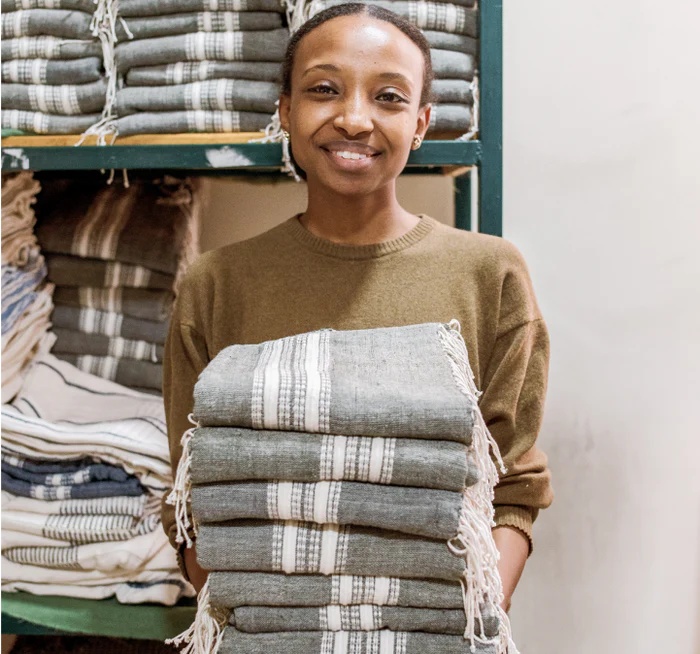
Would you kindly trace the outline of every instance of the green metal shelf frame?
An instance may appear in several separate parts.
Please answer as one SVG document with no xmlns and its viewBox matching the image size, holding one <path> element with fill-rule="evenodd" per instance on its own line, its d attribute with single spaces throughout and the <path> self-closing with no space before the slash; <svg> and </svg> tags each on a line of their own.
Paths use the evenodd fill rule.
<svg viewBox="0 0 700 654">
<path fill-rule="evenodd" d="M 454 177 L 455 211 L 456 227 L 468 230 L 472 229 L 471 206 L 474 191 L 478 194 L 478 231 L 502 237 L 502 44 L 502 0 L 480 0 L 480 112 L 479 141 L 426 141 L 420 150 L 412 152 L 405 174 L 434 174 L 442 172 L 443 167 L 478 167 L 479 189 L 472 188 L 470 172 Z M 220 145 L 201 145 L 38 147 L 2 148 L 2 170 L 6 172 L 28 169 L 38 171 L 116 169 L 163 170 L 168 169 L 195 170 L 203 174 L 238 175 L 279 175 L 281 148 L 278 144 L 224 144 Z M 22 635 L 59 633 L 58 626 L 49 619 L 34 623 L 23 620 L 22 601 L 16 602 L 12 612 L 3 610 L 2 632 Z M 99 603 L 109 603 L 109 611 L 123 611 L 125 618 L 134 607 L 123 607 L 112 600 L 103 600 Z M 193 608 L 187 604 L 179 609 L 189 617 Z M 50 606 L 49 598 L 39 598 L 39 604 Z M 96 600 L 71 600 L 80 604 Z M 161 636 L 162 626 L 154 632 Z M 55 598 L 60 606 L 63 598 Z M 149 637 L 141 634 L 134 637 Z"/>
</svg>

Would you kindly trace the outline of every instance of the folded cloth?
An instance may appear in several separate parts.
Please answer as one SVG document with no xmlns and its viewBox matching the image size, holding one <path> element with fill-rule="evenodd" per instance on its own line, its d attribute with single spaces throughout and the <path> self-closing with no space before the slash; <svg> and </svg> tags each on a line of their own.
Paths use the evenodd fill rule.
<svg viewBox="0 0 700 654">
<path fill-rule="evenodd" d="M 22 497 L 14 495 L 6 491 L 2 491 L 2 511 L 10 510 L 28 513 L 64 515 L 125 515 L 137 518 L 159 513 L 159 503 L 157 499 L 144 494 L 137 496 L 125 496 L 85 499 L 73 499 L 48 501 Z M 3 533 L 3 544 L 5 542 Z"/>
<path fill-rule="evenodd" d="M 55 330 L 71 330 L 76 332 L 113 337 L 120 337 L 124 339 L 147 342 L 160 345 L 164 344 L 168 328 L 168 322 L 164 320 L 159 322 L 129 317 L 119 313 L 59 305 L 55 307 L 52 316 L 52 322 Z M 155 349 L 157 357 L 162 361 L 162 347 Z M 54 303 L 58 295 L 54 292 Z"/>
<path fill-rule="evenodd" d="M 365 527 L 326 525 L 293 521 L 257 521 L 251 520 L 215 525 L 200 525 L 197 538 L 197 555 L 199 564 L 206 569 L 311 574 L 340 574 L 457 580 L 464 574 L 465 560 L 452 554 L 445 541 L 433 540 L 421 537 Z"/>
<path fill-rule="evenodd" d="M 2 462 L 26 472 L 41 475 L 45 477 L 56 474 L 74 473 L 94 463 L 94 460 L 89 457 L 83 457 L 70 461 L 58 461 L 54 462 L 50 461 L 35 460 L 17 456 L 7 453 L 3 450 L 0 456 Z M 122 480 L 126 477 L 122 476 Z"/>
<path fill-rule="evenodd" d="M 47 59 L 18 59 L 2 62 L 2 82 L 39 85 L 84 84 L 99 81 L 102 76 L 102 63 L 100 58 L 96 57 L 85 57 L 87 58 L 64 61 L 55 61 Z"/>
<path fill-rule="evenodd" d="M 100 120 L 100 114 L 69 116 L 54 115 L 45 113 L 3 109 L 1 113 L 1 124 L 3 129 L 13 129 L 36 134 L 79 134 L 85 131 L 92 125 Z"/>
<path fill-rule="evenodd" d="M 339 481 L 354 481 L 459 491 L 476 483 L 478 473 L 473 453 L 458 442 L 399 438 L 346 437 L 266 430 L 215 427 L 196 429 L 189 446 L 191 454 L 191 479 L 193 484 L 246 480 L 260 480 L 281 479 L 298 482 Z"/>
<path fill-rule="evenodd" d="M 147 361 L 109 356 L 83 355 L 56 353 L 56 357 L 67 362 L 81 370 L 128 387 L 146 388 L 161 391 L 162 387 L 162 364 Z"/>
<path fill-rule="evenodd" d="M 101 184 L 91 188 L 79 182 L 69 185 L 67 191 L 58 193 L 48 184 L 44 184 L 45 195 L 38 205 L 36 234 L 42 250 L 57 254 L 70 254 L 85 258 L 92 258 L 146 267 L 151 270 L 172 275 L 176 274 L 191 214 L 193 189 L 187 180 L 178 180 L 172 184 L 159 184 L 147 182 L 136 182 L 127 187 Z"/>
<path fill-rule="evenodd" d="M 277 606 L 281 607 L 300 606 L 322 607 L 328 605 L 342 605 L 370 604 L 380 606 L 425 607 L 440 609 L 463 609 L 463 595 L 460 583 L 436 580 L 378 577 L 367 577 L 347 575 L 293 575 L 256 572 L 227 572 L 213 571 L 208 575 L 211 606 L 228 609 L 246 606 Z"/>
<path fill-rule="evenodd" d="M 270 30 L 283 27 L 282 14 L 274 12 L 246 12 L 214 11 L 207 12 L 172 14 L 139 18 L 130 18 L 117 25 L 117 35 L 120 41 L 124 41 L 129 38 L 140 39 L 198 32 L 228 32 Z M 132 36 L 127 35 L 127 28 Z"/>
<path fill-rule="evenodd" d="M 238 519 L 298 520 L 320 524 L 357 525 L 447 540 L 457 536 L 462 499 L 461 493 L 421 488 L 389 486 L 368 483 L 328 481 L 314 483 L 274 482 L 237 482 L 196 486 L 192 490 L 192 510 L 200 525 Z"/>
<path fill-rule="evenodd" d="M 1 264 L 19 267 L 27 266 L 31 260 L 39 254 L 35 252 L 38 245 L 33 229 L 36 219 L 34 210 L 32 206 L 36 201 L 36 197 L 41 189 L 39 182 L 33 178 L 33 174 L 27 170 L 15 175 L 9 174 L 2 177 L 2 217 Z M 3 280 L 3 291 L 5 285 Z"/>
<path fill-rule="evenodd" d="M 38 249 L 34 249 L 26 266 L 19 268 L 8 265 L 3 265 L 1 274 L 2 284 L 2 335 L 13 329 L 16 323 L 24 313 L 36 300 L 38 296 L 36 290 L 41 284 L 47 275 L 47 271 L 43 257 L 39 253 Z"/>
<path fill-rule="evenodd" d="M 224 631 L 218 654 L 268 654 L 272 652 L 283 652 L 287 654 L 388 654 L 465 654 L 469 652 L 476 654 L 496 654 L 497 650 L 495 645 L 476 642 L 474 649 L 470 649 L 470 643 L 461 636 L 434 634 L 419 632 L 396 632 L 385 630 L 372 632 L 352 631 L 326 632 L 284 632 L 265 634 L 246 634 L 229 626 Z"/>
<path fill-rule="evenodd" d="M 90 25 L 92 20 L 92 14 L 82 11 L 55 9 L 31 9 L 2 13 L 2 38 L 17 38 L 27 36 L 34 36 L 49 35 L 69 39 L 90 39 L 93 35 Z"/>
<path fill-rule="evenodd" d="M 432 88 L 436 104 L 441 105 L 446 104 L 473 105 L 473 95 L 471 83 L 465 80 L 453 79 L 435 79 Z"/>
<path fill-rule="evenodd" d="M 2 84 L 1 89 L 2 102 L 6 109 L 12 109 L 24 111 L 42 112 L 47 114 L 74 115 L 90 114 L 101 111 L 104 106 L 107 87 L 107 82 L 103 79 L 88 84 L 51 86 L 35 84 Z"/>
<path fill-rule="evenodd" d="M 475 56 L 452 50 L 431 48 L 431 57 L 434 75 L 438 79 L 461 79 L 469 81 L 473 80 L 476 67 Z"/>
<path fill-rule="evenodd" d="M 2 476 L 2 488 L 14 494 L 30 498 L 46 500 L 63 499 L 88 499 L 104 497 L 131 496 L 143 495 L 144 491 L 137 478 L 131 477 L 122 482 L 114 481 L 94 481 L 69 485 L 40 485 L 14 477 L 6 472 L 7 467 L 3 463 Z"/>
<path fill-rule="evenodd" d="M 131 338 L 140 337 L 153 342 L 164 343 L 169 318 L 171 313 L 174 296 L 172 292 L 146 289 L 82 287 L 67 287 L 57 286 L 53 295 L 55 307 L 52 319 L 54 325 L 69 328 L 78 328 L 84 331 L 94 331 L 99 328 L 104 331 L 94 333 L 103 333 Z M 109 334 L 110 325 L 120 323 L 119 332 Z M 132 323 L 131 318 L 139 321 Z"/>
<path fill-rule="evenodd" d="M 471 107 L 459 104 L 436 104 L 432 104 L 432 108 L 428 133 L 437 132 L 467 132 L 472 122 L 472 112 Z"/>
<path fill-rule="evenodd" d="M 289 37 L 289 30 L 283 29 L 252 32 L 223 32 L 217 33 L 199 32 L 181 35 L 139 40 L 118 44 L 115 49 L 118 70 L 123 73 L 136 66 L 160 65 L 188 61 L 218 60 L 225 61 L 263 61 L 282 62 Z"/>
<path fill-rule="evenodd" d="M 423 33 L 432 48 L 457 51 L 477 57 L 479 54 L 479 43 L 477 38 L 464 35 L 440 31 L 428 30 L 424 30 Z"/>
<path fill-rule="evenodd" d="M 119 14 L 124 17 L 145 16 L 154 16 L 205 11 L 223 11 L 246 12 L 268 11 L 281 13 L 285 12 L 285 4 L 279 0 L 174 0 L 164 3 L 159 0 L 121 0 L 119 4 Z"/>
<path fill-rule="evenodd" d="M 52 350 L 54 353 L 103 356 L 112 357 L 119 359 L 131 359 L 162 363 L 164 346 L 142 340 L 127 339 L 120 337 L 112 337 L 100 334 L 91 334 L 79 331 L 54 328 L 54 333 L 57 339 Z"/>
<path fill-rule="evenodd" d="M 280 86 L 272 82 L 226 79 L 158 87 L 124 87 L 116 93 L 116 109 L 118 117 L 136 113 L 147 112 L 198 110 L 211 111 L 246 111 L 273 114 L 280 94 Z"/>
<path fill-rule="evenodd" d="M 156 86 L 182 84 L 215 79 L 242 79 L 275 82 L 281 82 L 282 68 L 280 64 L 275 62 L 230 62 L 202 61 L 200 62 L 181 62 L 159 66 L 147 66 L 131 68 L 127 73 L 125 78 L 127 86 Z"/>
<path fill-rule="evenodd" d="M 448 331 L 444 324 L 429 323 L 403 327 L 344 331 L 322 330 L 253 345 L 232 345 L 222 350 L 201 373 L 194 389 L 194 416 L 201 426 L 237 425 L 250 428 L 321 433 L 352 436 L 407 437 L 457 441 L 469 446 L 478 407 L 474 399 L 461 391 L 457 383 L 446 340 Z"/>
<path fill-rule="evenodd" d="M 1 59 L 6 62 L 12 59 L 32 59 L 37 58 L 55 60 L 68 60 L 102 56 L 102 50 L 100 42 L 96 40 L 74 39 L 66 39 L 54 36 L 46 35 L 42 36 L 28 37 L 27 36 L 14 39 L 3 39 L 0 43 Z"/>
<path fill-rule="evenodd" d="M 8 12 L 23 9 L 71 9 L 83 11 L 90 13 L 95 12 L 95 6 L 92 0 L 1 0 L 0 7 L 3 12 Z"/>
<path fill-rule="evenodd" d="M 132 478 L 121 467 L 98 463 L 88 459 L 81 462 L 67 462 L 62 470 L 59 462 L 49 464 L 46 468 L 52 468 L 51 472 L 41 472 L 42 462 L 23 459 L 2 453 L 2 471 L 13 478 L 36 484 L 47 486 L 63 487 L 104 481 L 125 482 Z M 13 465 L 16 460 L 21 465 Z"/>
<path fill-rule="evenodd" d="M 145 113 L 130 115 L 116 120 L 116 127 L 119 134 L 125 136 L 136 134 L 176 133 L 195 132 L 214 133 L 229 132 L 260 132 L 265 130 L 271 119 L 271 114 L 245 112 L 204 111 Z"/>
<path fill-rule="evenodd" d="M 138 265 L 123 264 L 117 261 L 106 261 L 98 259 L 84 258 L 65 255 L 58 255 L 46 254 L 49 281 L 61 286 L 80 287 L 88 286 L 95 287 L 114 288 L 118 287 L 159 289 L 172 291 L 175 277 L 173 275 L 160 272 Z"/>
</svg>

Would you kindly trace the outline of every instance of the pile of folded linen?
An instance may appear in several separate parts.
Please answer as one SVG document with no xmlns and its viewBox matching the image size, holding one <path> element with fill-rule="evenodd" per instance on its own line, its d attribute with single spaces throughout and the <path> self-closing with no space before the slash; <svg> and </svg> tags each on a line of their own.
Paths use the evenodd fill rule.
<svg viewBox="0 0 700 654">
<path fill-rule="evenodd" d="M 170 605 L 194 592 L 179 574 L 175 556 L 160 525 L 159 498 L 171 482 L 163 404 L 161 399 L 142 394 L 86 373 L 48 354 L 36 359 L 16 400 L 2 409 L 2 590 L 100 599 L 114 595 L 123 603 L 158 602 Z"/>
<path fill-rule="evenodd" d="M 107 186 L 99 179 L 93 184 L 79 180 L 56 180 L 46 183 L 39 199 L 37 235 L 46 255 L 49 280 L 56 284 L 55 307 L 52 319 L 56 342 L 51 352 L 81 369 L 135 389 L 153 393 L 161 391 L 163 351 L 177 279 L 196 254 L 197 217 L 198 205 L 196 184 L 189 180 L 167 178 L 159 181 L 137 181 L 126 187 L 115 184 Z"/>
<path fill-rule="evenodd" d="M 453 0 L 449 3 L 438 0 L 431 1 L 419 0 L 359 0 L 393 11 L 421 29 L 431 46 L 431 56 L 434 75 L 433 90 L 434 99 L 428 135 L 434 138 L 453 138 L 464 134 L 475 128 L 474 101 L 477 87 L 476 76 L 476 66 L 478 51 L 478 13 L 475 0 Z M 327 7 L 343 4 L 348 0 L 314 0 L 306 4 L 299 2 L 294 10 L 300 16 L 293 21 L 295 26 Z"/>
<path fill-rule="evenodd" d="M 198 563 L 212 572 L 200 596 L 196 621 L 175 643 L 190 642 L 197 654 L 257 654 L 264 651 L 298 653 L 462 654 L 470 650 L 484 654 L 505 654 L 509 645 L 509 625 L 498 603 L 502 597 L 495 544 L 491 535 L 493 487 L 498 477 L 489 449 L 501 460 L 479 411 L 467 352 L 457 324 L 434 324 L 356 331 L 324 330 L 255 345 L 234 345 L 222 350 L 201 374 L 194 390 L 194 419 L 198 424 L 183 437 L 183 449 L 174 489 L 167 501 L 176 507 L 178 538 L 189 545 L 196 534 Z"/>
<path fill-rule="evenodd" d="M 49 333 L 53 285 L 45 283 L 47 271 L 34 234 L 35 213 L 33 208 L 40 186 L 29 171 L 3 177 L 2 190 L 2 402 L 9 402 L 20 389 L 24 373 L 34 356 L 51 348 L 55 337 Z"/>
<path fill-rule="evenodd" d="M 23 0 L 2 0 L 2 127 L 42 134 L 67 134 L 82 133 L 100 120 L 105 104 L 108 85 L 104 68 L 103 51 L 99 30 L 95 21 L 96 4 L 89 0 L 33 0 L 30 4 Z"/>
<path fill-rule="evenodd" d="M 122 0 L 119 4 L 119 43 L 116 47 L 116 64 L 126 82 L 116 95 L 117 130 L 119 134 L 198 132 L 257 132 L 265 129 L 275 111 L 275 103 L 279 97 L 282 63 L 289 35 L 288 29 L 283 27 L 284 7 L 279 0 L 176 0 L 166 3 L 155 0 Z"/>
</svg>

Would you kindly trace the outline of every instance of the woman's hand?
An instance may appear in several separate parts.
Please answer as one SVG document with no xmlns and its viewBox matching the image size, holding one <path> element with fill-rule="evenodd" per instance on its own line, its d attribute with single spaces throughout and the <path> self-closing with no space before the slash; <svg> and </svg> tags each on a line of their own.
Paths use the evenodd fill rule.
<svg viewBox="0 0 700 654">
<path fill-rule="evenodd" d="M 189 579 L 198 594 L 206 582 L 209 572 L 201 567 L 197 562 L 196 553 L 196 543 L 190 548 L 184 549 L 183 554 L 184 563 Z"/>
<path fill-rule="evenodd" d="M 493 535 L 500 557 L 498 568 L 502 581 L 504 597 L 502 607 L 507 613 L 510 609 L 512 596 L 523 570 L 529 554 L 529 542 L 527 538 L 520 530 L 506 526 L 500 526 L 493 529 Z"/>
</svg>

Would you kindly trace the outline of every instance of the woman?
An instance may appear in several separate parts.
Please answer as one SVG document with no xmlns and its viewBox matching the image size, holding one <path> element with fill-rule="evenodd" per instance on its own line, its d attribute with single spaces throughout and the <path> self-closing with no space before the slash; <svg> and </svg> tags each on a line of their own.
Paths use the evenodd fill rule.
<svg viewBox="0 0 700 654">
<path fill-rule="evenodd" d="M 294 160 L 308 182 L 308 210 L 259 237 L 206 253 L 192 266 L 181 286 L 166 347 L 164 390 L 173 465 L 180 459 L 180 437 L 190 426 L 187 419 L 198 374 L 219 351 L 233 343 L 255 343 L 322 328 L 357 329 L 460 320 L 477 386 L 483 391 L 480 407 L 509 469 L 495 490 L 496 526 L 493 533 L 499 550 L 506 610 L 531 548 L 531 527 L 538 510 L 552 502 L 546 458 L 535 446 L 544 402 L 548 360 L 548 339 L 524 262 L 515 248 L 499 238 L 458 231 L 404 210 L 396 199 L 396 182 L 412 149 L 418 148 L 429 126 L 431 70 L 429 46 L 420 31 L 391 13 L 359 3 L 329 8 L 306 23 L 291 39 L 285 64 L 280 110 L 281 123 L 290 140 Z M 207 574 L 197 565 L 194 549 L 184 551 L 184 570 L 199 591 Z M 175 529 L 172 508 L 164 504 L 164 526 L 174 544 Z"/>
</svg>

